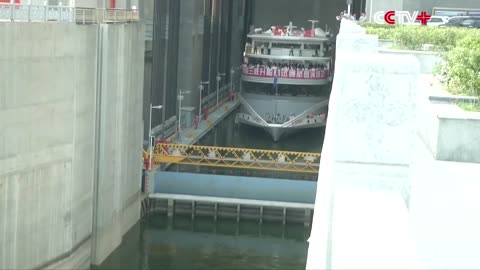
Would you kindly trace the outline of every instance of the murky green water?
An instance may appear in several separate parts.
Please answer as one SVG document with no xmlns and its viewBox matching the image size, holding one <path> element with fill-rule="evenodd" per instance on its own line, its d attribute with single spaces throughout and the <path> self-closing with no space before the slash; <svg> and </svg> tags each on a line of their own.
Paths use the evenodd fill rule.
<svg viewBox="0 0 480 270">
<path fill-rule="evenodd" d="M 310 231 L 302 225 L 284 225 L 277 223 L 265 223 L 261 225 L 253 222 L 242 222 L 238 224 L 234 221 L 223 220 L 215 222 L 210 218 L 192 220 L 187 217 L 177 217 L 172 221 L 165 217 L 157 215 L 146 219 L 140 222 L 126 235 L 122 244 L 98 269 L 229 269 L 305 269 L 308 246 L 307 241 Z"/>
<path fill-rule="evenodd" d="M 246 125 L 235 124 L 235 113 L 231 113 L 231 114 L 201 139 L 199 144 L 204 145 L 208 145 L 245 148 L 278 150 L 306 152 L 321 152 L 325 133 L 325 128 L 306 129 L 290 135 L 277 142 L 274 142 L 269 134 L 262 129 Z"/>
<path fill-rule="evenodd" d="M 262 269 L 305 269 L 308 247 L 307 240 L 311 230 L 301 225 L 291 225 L 283 226 L 277 223 L 265 223 L 261 225 L 242 221 L 238 224 L 234 221 L 219 221 L 215 223 L 210 219 L 197 219 L 193 222 L 188 218 L 177 218 L 173 221 L 158 215 L 141 221 L 126 235 L 121 245 L 98 269 Z M 275 143 L 267 133 L 262 130 L 248 126 L 234 124 L 235 115 L 233 113 L 201 140 L 199 144 L 208 145 L 310 152 L 321 152 L 325 129 L 321 128 L 306 130 L 290 136 Z M 264 177 L 296 179 L 303 179 L 297 175 L 281 172 L 265 172 L 251 171 L 249 175 Z M 232 174 L 236 172 L 224 172 L 216 168 L 203 167 L 199 170 L 210 170 L 209 173 Z M 305 180 L 316 180 L 316 175 L 305 175 Z M 179 167 L 171 167 L 175 170 Z"/>
</svg>

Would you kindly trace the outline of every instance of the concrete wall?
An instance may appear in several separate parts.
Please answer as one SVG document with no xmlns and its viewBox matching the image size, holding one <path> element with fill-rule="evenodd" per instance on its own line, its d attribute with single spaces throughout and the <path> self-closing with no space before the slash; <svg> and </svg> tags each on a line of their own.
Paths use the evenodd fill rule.
<svg viewBox="0 0 480 270">
<path fill-rule="evenodd" d="M 461 109 L 455 104 L 441 103 L 433 103 L 427 98 L 421 100 L 418 122 L 418 133 L 421 139 L 434 158 L 438 160 L 465 162 L 480 162 L 480 144 L 478 135 L 480 131 L 480 117 L 478 113 L 466 112 Z"/>
<path fill-rule="evenodd" d="M 120 147 L 121 150 L 106 152 L 100 165 L 101 172 L 114 170 L 115 174 L 104 174 L 99 183 L 100 188 L 99 213 L 104 215 L 99 223 L 99 229 L 114 222 L 119 224 L 117 239 L 121 239 L 121 234 L 132 224 L 138 220 L 138 193 L 140 186 L 142 131 L 141 112 L 137 100 L 141 99 L 143 74 L 138 77 L 143 67 L 143 59 L 135 56 L 144 48 L 137 42 L 144 39 L 137 34 L 143 29 L 138 25 L 117 25 L 105 26 L 87 25 L 38 23 L 0 23 L 0 49 L 4 52 L 0 56 L 0 125 L 0 240 L 0 269 L 6 269 L 58 267 L 63 269 L 78 268 L 88 268 L 90 264 L 94 202 L 95 172 L 96 119 L 101 113 L 112 125 L 103 127 L 103 133 L 109 137 L 104 142 L 103 148 Z M 100 78 L 97 74 L 97 43 L 99 31 L 117 33 L 117 39 L 104 40 L 106 48 L 116 47 L 117 52 L 105 57 L 103 66 L 109 73 Z M 105 93 L 114 93 L 106 104 L 115 108 L 110 115 L 108 106 L 100 112 L 97 108 L 97 82 L 104 79 Z M 94 242 L 101 244 L 102 238 Z"/>
<path fill-rule="evenodd" d="M 401 50 L 385 49 L 380 49 L 379 51 L 380 53 L 398 55 L 405 55 L 412 56 L 416 58 L 420 64 L 420 72 L 423 74 L 432 74 L 435 67 L 437 63 L 441 62 L 441 58 L 436 52 L 422 51 Z"/>
<path fill-rule="evenodd" d="M 242 43 L 243 37 L 243 24 L 244 14 L 242 14 L 244 3 L 245 0 L 233 0 L 231 4 L 233 5 L 233 11 L 231 15 L 231 19 L 232 25 L 230 35 L 231 33 L 231 51 L 230 60 L 231 66 L 236 67 L 240 66 L 242 63 L 242 54 L 244 47 Z"/>
<path fill-rule="evenodd" d="M 274 25 L 288 25 L 289 21 L 292 21 L 295 26 L 307 29 L 311 29 L 311 23 L 307 20 L 319 20 L 317 27 L 325 28 L 325 25 L 332 29 L 332 32 L 338 32 L 339 23 L 335 18 L 339 13 L 347 8 L 345 1 L 327 0 L 299 0 L 295 1 L 289 0 L 255 0 L 253 3 L 253 19 L 252 23 L 257 27 L 261 27 L 267 29 Z"/>
<path fill-rule="evenodd" d="M 89 241 L 92 230 L 94 145 L 96 74 L 96 56 L 97 26 L 79 26 L 72 24 L 54 24 L 40 23 L 22 24 L 0 23 L 0 49 L 4 52 L 0 56 L 0 124 L 0 232 L 0 269 L 36 268 L 47 264 L 61 255 L 69 255 L 77 245 Z M 89 266 L 89 251 L 78 261 L 81 266 Z"/>
<path fill-rule="evenodd" d="M 163 193 L 203 196 L 220 197 L 243 199 L 264 200 L 304 203 L 314 203 L 317 183 L 312 181 L 289 180 L 247 177 L 218 175 L 179 173 L 172 172 L 157 172 L 155 175 L 154 193 Z"/>
<path fill-rule="evenodd" d="M 203 19 L 203 1 L 189 0 L 182 0 L 180 6 L 179 50 L 178 61 L 178 71 L 177 88 L 186 91 L 190 91 L 190 94 L 186 95 L 182 103 L 183 107 L 193 106 L 198 108 L 199 98 L 199 91 L 198 87 L 202 78 L 202 71 L 203 43 Z"/>
<path fill-rule="evenodd" d="M 465 113 L 464 115 L 448 116 L 444 115 L 439 117 L 438 143 L 437 158 L 438 160 L 480 163 L 480 135 L 480 117 L 478 113 Z"/>
<path fill-rule="evenodd" d="M 343 20 L 336 44 L 337 54 L 335 75 L 329 107 L 329 115 L 321 161 L 311 236 L 309 240 L 309 253 L 306 269 L 422 269 L 416 264 L 414 246 L 409 236 L 408 217 L 404 196 L 407 190 L 415 140 L 416 99 L 418 88 L 419 63 L 412 57 L 378 54 L 378 37 L 365 35 L 363 30 L 350 21 Z"/>
<path fill-rule="evenodd" d="M 420 112 L 418 120 L 418 132 L 423 142 L 429 150 L 434 158 L 438 160 L 464 162 L 480 162 L 480 137 L 477 135 L 480 131 L 480 117 L 478 113 L 465 112 L 457 106 L 453 104 L 435 104 L 427 100 L 423 100 L 420 107 Z"/>
<path fill-rule="evenodd" d="M 144 49 L 143 24 L 121 24 L 117 25 L 101 25 L 101 36 L 103 44 L 101 74 L 101 96 L 99 174 L 97 190 L 96 231 L 92 264 L 100 264 L 121 242 L 123 234 L 138 221 L 139 217 L 141 177 L 143 133 L 142 111 L 143 97 L 143 69 Z"/>
</svg>

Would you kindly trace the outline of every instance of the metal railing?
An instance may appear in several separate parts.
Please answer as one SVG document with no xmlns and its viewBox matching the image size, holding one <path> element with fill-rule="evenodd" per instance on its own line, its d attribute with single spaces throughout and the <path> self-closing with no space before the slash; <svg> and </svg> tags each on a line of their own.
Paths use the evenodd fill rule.
<svg viewBox="0 0 480 270">
<path fill-rule="evenodd" d="M 224 84 L 219 90 L 219 100 L 222 100 L 228 97 L 230 88 L 232 83 L 234 87 L 237 91 L 238 92 L 241 76 L 240 70 L 239 66 L 234 68 L 235 74 L 234 72 L 233 78 L 231 78 L 232 82 L 229 81 L 224 83 Z M 202 107 L 206 105 L 208 105 L 209 108 L 214 106 L 216 102 L 216 88 L 215 91 L 213 91 L 208 95 L 202 98 Z"/>
<path fill-rule="evenodd" d="M 153 161 L 155 165 L 166 164 L 176 164 L 217 167 L 263 170 L 296 172 L 309 173 L 318 173 L 321 153 L 315 153 L 283 151 L 252 149 L 224 147 L 206 146 L 167 144 L 157 144 L 155 148 L 155 153 L 153 156 Z"/>
<path fill-rule="evenodd" d="M 243 96 L 239 95 L 239 97 L 238 98 L 244 108 L 245 109 L 249 112 L 250 116 L 260 125 L 266 127 L 270 125 L 254 110 L 248 102 Z"/>
<path fill-rule="evenodd" d="M 283 124 L 282 125 L 283 128 L 291 127 L 295 126 L 304 119 L 310 114 L 315 112 L 323 107 L 327 106 L 329 102 L 329 100 L 328 99 L 318 103 L 306 110 L 302 113 L 288 121 Z"/>
<path fill-rule="evenodd" d="M 90 24 L 115 23 L 122 23 L 135 22 L 140 20 L 139 15 L 139 11 L 135 9 L 106 9 L 84 8 L 64 6 L 38 5 L 10 4 L 0 3 L 0 21 L 19 22 L 58 22 L 67 23 Z"/>
</svg>

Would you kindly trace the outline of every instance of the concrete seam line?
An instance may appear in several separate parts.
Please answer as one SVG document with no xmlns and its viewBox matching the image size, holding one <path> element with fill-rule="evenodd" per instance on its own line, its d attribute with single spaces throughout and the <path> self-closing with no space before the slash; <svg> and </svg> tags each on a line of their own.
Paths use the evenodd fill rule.
<svg viewBox="0 0 480 270">
<path fill-rule="evenodd" d="M 127 199 L 125 202 L 122 210 L 124 210 L 131 206 L 132 204 L 136 203 L 138 199 L 141 199 L 141 190 L 139 190 L 133 194 L 129 197 Z"/>
<path fill-rule="evenodd" d="M 73 248 L 66 252 L 42 264 L 36 267 L 33 267 L 33 269 L 44 269 L 51 265 L 56 263 L 62 260 L 67 258 L 73 254 L 75 252 L 84 244 L 91 239 L 91 234 L 88 235 L 88 236 L 83 239 L 83 240 L 76 244 Z"/>
<path fill-rule="evenodd" d="M 402 167 L 407 168 L 411 166 L 407 164 L 392 163 L 388 163 L 370 162 L 350 161 L 337 161 L 337 163 L 342 164 L 362 165 L 368 165 L 383 166 L 398 167 Z"/>
</svg>

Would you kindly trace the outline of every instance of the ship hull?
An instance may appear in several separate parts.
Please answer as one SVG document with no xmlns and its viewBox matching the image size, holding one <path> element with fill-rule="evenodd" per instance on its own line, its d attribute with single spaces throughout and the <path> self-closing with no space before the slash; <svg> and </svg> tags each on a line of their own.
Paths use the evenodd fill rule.
<svg viewBox="0 0 480 270">
<path fill-rule="evenodd" d="M 272 125 L 267 127 L 259 125 L 253 122 L 247 120 L 241 117 L 241 114 L 237 114 L 236 121 L 236 123 L 241 124 L 252 126 L 257 128 L 262 129 L 266 132 L 271 135 L 273 141 L 277 142 L 281 139 L 304 130 L 314 128 L 318 128 L 325 127 L 327 122 L 323 122 L 301 127 L 293 127 L 283 128 L 279 126 Z"/>
<path fill-rule="evenodd" d="M 278 141 L 282 138 L 306 129 L 323 127 L 327 124 L 325 116 L 328 109 L 328 98 L 324 97 L 279 97 L 266 95 L 244 94 L 240 98 L 242 105 L 241 112 L 236 115 L 236 123 L 248 125 L 263 129 L 270 134 L 274 141 Z M 270 121 L 273 119 L 266 117 L 269 112 L 280 115 L 282 119 L 293 114 L 298 116 L 291 120 L 282 123 Z M 309 110 L 308 117 L 302 117 L 302 113 Z M 319 117 L 322 113 L 325 117 Z M 315 115 L 313 118 L 309 115 Z"/>
</svg>

